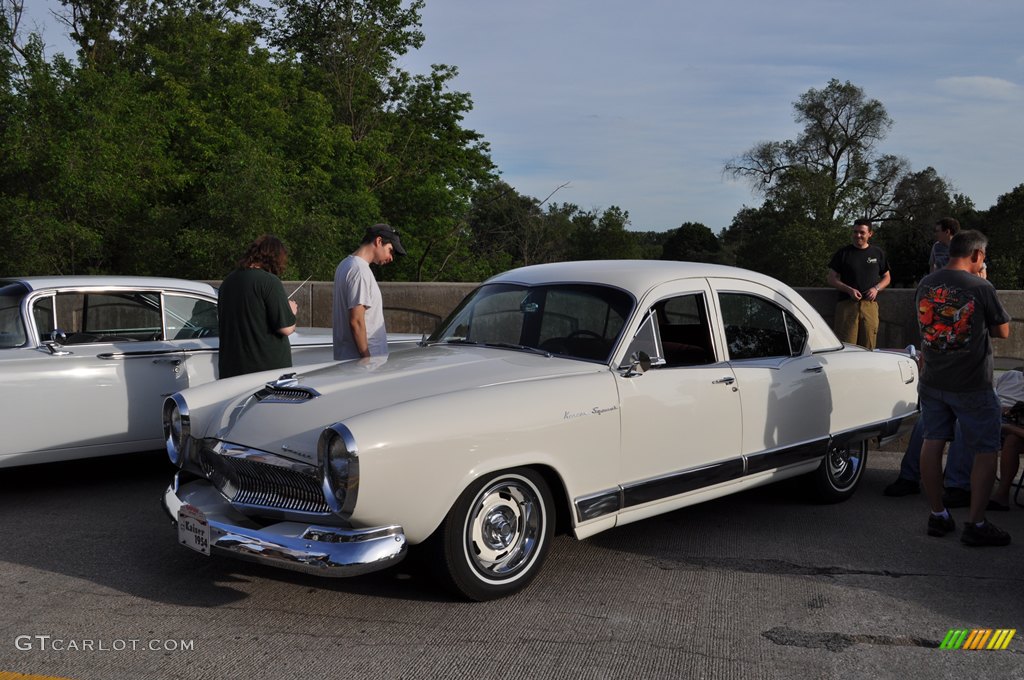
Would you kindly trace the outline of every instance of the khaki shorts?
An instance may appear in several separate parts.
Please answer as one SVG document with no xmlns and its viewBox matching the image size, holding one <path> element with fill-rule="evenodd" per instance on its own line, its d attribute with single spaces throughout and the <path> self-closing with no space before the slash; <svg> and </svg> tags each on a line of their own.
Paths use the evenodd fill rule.
<svg viewBox="0 0 1024 680">
<path fill-rule="evenodd" d="M 846 343 L 857 344 L 870 349 L 875 349 L 879 322 L 877 301 L 859 300 L 845 300 L 837 303 L 835 312 L 834 329 L 840 340 Z"/>
</svg>

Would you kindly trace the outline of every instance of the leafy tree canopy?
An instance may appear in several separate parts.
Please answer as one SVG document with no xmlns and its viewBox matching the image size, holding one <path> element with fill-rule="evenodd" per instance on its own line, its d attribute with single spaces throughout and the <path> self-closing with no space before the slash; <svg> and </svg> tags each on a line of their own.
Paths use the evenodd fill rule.
<svg viewBox="0 0 1024 680">
<path fill-rule="evenodd" d="M 385 220 L 401 231 L 409 256 L 378 272 L 386 280 L 475 281 L 512 267 L 567 259 L 644 258 L 728 263 L 762 271 L 793 285 L 822 286 L 826 263 L 855 217 L 870 217 L 878 222 L 876 241 L 888 251 L 895 283 L 912 286 L 925 272 L 935 219 L 948 215 L 989 234 L 992 278 L 998 285 L 1020 287 L 1024 279 L 1024 184 L 981 212 L 933 168 L 911 173 L 907 160 L 883 153 L 882 144 L 893 123 L 883 105 L 849 82 L 830 81 L 799 96 L 792 106 L 799 131 L 792 140 L 759 143 L 727 164 L 726 173 L 749 180 L 764 203 L 741 209 L 721 235 L 689 220 L 666 232 L 633 231 L 628 210 L 617 206 L 588 210 L 555 200 L 562 184 L 542 199 L 524 195 L 500 179 L 484 137 L 463 124 L 474 103 L 468 93 L 453 90 L 457 67 L 435 64 L 428 73 L 408 73 L 399 60 L 427 40 L 419 22 L 424 0 L 62 0 L 62 19 L 76 48 L 75 60 L 45 57 L 41 39 L 22 30 L 24 0 L 0 0 L 0 235 L 7 247 L 0 254 L 0 275 L 72 273 L 152 274 L 215 279 L 226 275 L 252 238 L 274 232 L 290 246 L 290 277 L 330 280 L 336 263 L 354 249 L 367 225 Z"/>
</svg>

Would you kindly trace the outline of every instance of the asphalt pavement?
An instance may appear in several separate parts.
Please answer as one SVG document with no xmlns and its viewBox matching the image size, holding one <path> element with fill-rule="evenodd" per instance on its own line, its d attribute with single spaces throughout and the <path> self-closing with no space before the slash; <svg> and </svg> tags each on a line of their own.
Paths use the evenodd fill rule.
<svg viewBox="0 0 1024 680">
<path fill-rule="evenodd" d="M 1006 548 L 967 548 L 954 536 L 926 537 L 924 497 L 884 498 L 881 489 L 896 476 L 897 453 L 872 452 L 861 488 L 850 502 L 828 506 L 809 504 L 788 484 L 754 490 L 621 527 L 580 542 L 559 536 L 537 581 L 517 596 L 489 603 L 463 603 L 440 590 L 415 560 L 382 573 L 345 580 L 324 580 L 216 557 L 206 558 L 179 546 L 158 502 L 172 472 L 161 452 L 0 471 L 0 673 L 51 675 L 79 680 L 135 678 L 738 678 L 1024 678 L 1024 507 L 991 518 L 1015 537 Z M 1004 650 L 941 649 L 950 630 L 1017 630 Z"/>
</svg>

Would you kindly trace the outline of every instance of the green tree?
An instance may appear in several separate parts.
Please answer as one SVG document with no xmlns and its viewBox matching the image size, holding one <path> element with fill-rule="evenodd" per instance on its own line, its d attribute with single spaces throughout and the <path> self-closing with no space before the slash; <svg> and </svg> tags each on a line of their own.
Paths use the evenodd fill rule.
<svg viewBox="0 0 1024 680">
<path fill-rule="evenodd" d="M 922 171 L 906 174 L 897 185 L 889 217 L 877 230 L 877 234 L 873 242 L 883 248 L 886 253 L 891 269 L 892 285 L 912 288 L 928 271 L 928 262 L 930 250 L 934 241 L 934 224 L 938 219 L 948 216 L 959 218 L 961 210 L 955 204 L 950 184 L 937 173 L 934 168 L 929 167 Z"/>
<path fill-rule="evenodd" d="M 471 199 L 476 187 L 494 181 L 488 146 L 481 135 L 461 125 L 473 105 L 469 95 L 448 88 L 458 71 L 452 66 L 434 65 L 428 75 L 412 75 L 397 66 L 399 57 L 421 46 L 425 38 L 419 25 L 422 0 L 406 4 L 398 0 L 332 0 L 313 4 L 300 0 L 277 0 L 279 15 L 273 24 L 272 44 L 285 54 L 294 55 L 306 86 L 322 94 L 329 105 L 335 125 L 348 131 L 364 175 L 361 180 L 377 205 L 377 219 L 384 219 L 403 232 L 411 256 L 380 272 L 383 279 L 461 279 L 475 271 L 469 260 L 471 231 L 468 220 Z M 345 230 L 352 237 L 366 224 Z M 351 222 L 340 208 L 336 212 L 345 222 Z"/>
<path fill-rule="evenodd" d="M 567 257 L 572 260 L 625 259 L 639 259 L 641 254 L 639 243 L 632 232 L 628 232 L 629 213 L 616 206 L 611 206 L 599 215 L 594 211 L 580 212 L 572 217 L 574 228 L 570 234 Z"/>
<path fill-rule="evenodd" d="M 663 251 L 660 259 L 715 263 L 720 262 L 722 248 L 718 238 L 709 228 L 700 223 L 686 222 L 676 229 L 668 231 L 663 246 Z"/>
<path fill-rule="evenodd" d="M 823 285 L 828 262 L 834 250 L 843 244 L 842 235 L 837 231 L 826 232 L 808 222 L 801 210 L 794 208 L 780 208 L 767 201 L 761 208 L 742 208 L 721 236 L 724 262 L 770 275 L 794 287 Z"/>
<path fill-rule="evenodd" d="M 995 205 L 979 216 L 990 242 L 988 248 L 989 278 L 998 289 L 1024 289 L 1024 183 L 1009 192 L 998 197 Z"/>
<path fill-rule="evenodd" d="M 725 171 L 733 176 L 749 180 L 756 191 L 777 205 L 798 206 L 803 213 L 801 220 L 819 229 L 850 225 L 855 218 L 866 217 L 877 220 L 889 212 L 895 186 L 906 170 L 906 161 L 895 156 L 879 154 L 876 147 L 886 135 L 893 122 L 880 101 L 867 98 L 860 87 L 833 79 L 822 90 L 811 88 L 794 103 L 795 121 L 803 126 L 800 135 L 794 140 L 760 143 L 725 165 Z"/>
<path fill-rule="evenodd" d="M 472 278 L 468 213 L 476 186 L 492 183 L 494 170 L 485 140 L 461 123 L 473 104 L 468 94 L 450 90 L 457 70 L 439 64 L 426 75 L 411 75 L 396 67 L 396 58 L 422 45 L 418 1 L 406 6 L 396 0 L 283 1 L 276 12 L 248 0 L 64 0 L 65 20 L 78 48 L 78 65 L 58 57 L 48 64 L 37 37 L 19 42 L 10 20 L 21 0 L 0 0 L 0 76 L 7 87 L 0 96 L 0 153 L 4 162 L 0 170 L 0 226 L 5 240 L 38 255 L 34 261 L 0 262 L 3 271 L 138 273 L 214 278 L 226 275 L 253 236 L 272 231 L 290 245 L 290 274 L 329 279 L 338 260 L 354 249 L 366 226 L 382 219 L 401 229 L 412 256 L 382 271 L 386 279 Z"/>
</svg>

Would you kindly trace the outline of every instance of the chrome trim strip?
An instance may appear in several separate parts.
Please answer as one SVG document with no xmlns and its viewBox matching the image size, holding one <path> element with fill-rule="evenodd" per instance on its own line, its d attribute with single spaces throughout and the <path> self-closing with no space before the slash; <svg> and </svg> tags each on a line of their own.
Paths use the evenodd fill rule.
<svg viewBox="0 0 1024 680">
<path fill-rule="evenodd" d="M 643 481 L 629 484 L 623 486 L 624 509 L 630 507 L 682 494 L 743 477 L 743 458 L 736 458 Z"/>
<path fill-rule="evenodd" d="M 207 517 L 211 533 L 211 552 L 280 568 L 327 577 L 350 577 L 384 569 L 402 560 L 407 552 L 407 540 L 401 526 L 394 525 L 361 529 L 353 529 L 288 522 L 267 527 L 246 526 L 234 522 L 222 513 L 231 512 L 224 502 L 212 503 L 211 491 L 216 496 L 216 491 L 205 481 L 192 482 L 180 488 L 177 480 L 165 490 L 162 504 L 176 526 L 179 508 L 186 503 L 195 504 Z"/>
<path fill-rule="evenodd" d="M 742 456 L 704 466 L 674 472 L 653 478 L 621 485 L 617 488 L 578 497 L 574 500 L 578 522 L 582 522 L 635 506 L 676 496 L 762 472 L 824 458 L 830 445 L 844 445 L 877 437 L 890 437 L 902 432 L 917 416 L 917 411 L 906 415 L 848 430 L 831 436 L 796 444 L 792 446 Z"/>
<path fill-rule="evenodd" d="M 578 521 L 582 522 L 619 511 L 623 506 L 622 488 L 620 487 L 577 498 L 574 504 L 576 509 Z"/>
<path fill-rule="evenodd" d="M 827 452 L 830 438 L 825 438 L 802 443 L 789 447 L 749 455 L 744 457 L 746 462 L 746 474 L 753 474 L 789 465 L 801 463 L 816 458 L 822 458 Z"/>
<path fill-rule="evenodd" d="M 180 348 L 174 348 L 170 349 L 162 349 L 114 352 L 107 352 L 98 354 L 97 358 L 104 360 L 124 359 L 140 357 L 159 356 L 163 356 L 171 354 L 178 354 L 191 353 L 203 350 L 196 350 Z M 204 350 L 213 352 L 217 350 Z"/>
</svg>

